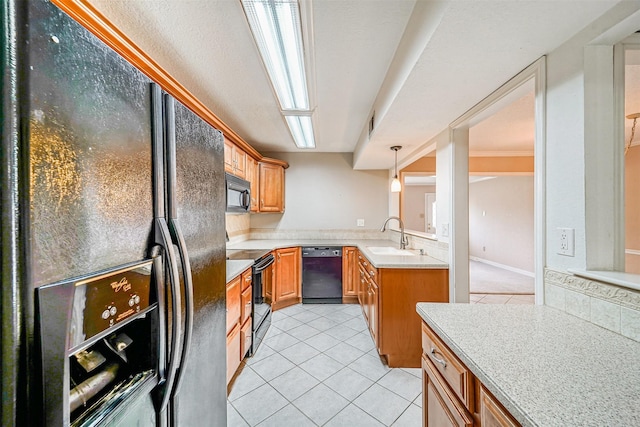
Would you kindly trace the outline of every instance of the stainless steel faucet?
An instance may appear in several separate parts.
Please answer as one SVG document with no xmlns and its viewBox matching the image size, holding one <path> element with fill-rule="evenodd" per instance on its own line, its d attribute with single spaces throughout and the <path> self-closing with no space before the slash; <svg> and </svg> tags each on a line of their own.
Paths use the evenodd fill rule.
<svg viewBox="0 0 640 427">
<path fill-rule="evenodd" d="M 408 244 L 408 240 L 406 236 L 405 235 L 403 222 L 402 221 L 399 217 L 395 216 L 390 216 L 392 217 L 387 218 L 382 226 L 380 231 L 382 232 L 386 231 L 386 227 L 388 222 L 392 219 L 396 219 L 398 222 L 400 227 L 401 233 L 400 245 L 400 249 L 405 249 Z"/>
</svg>

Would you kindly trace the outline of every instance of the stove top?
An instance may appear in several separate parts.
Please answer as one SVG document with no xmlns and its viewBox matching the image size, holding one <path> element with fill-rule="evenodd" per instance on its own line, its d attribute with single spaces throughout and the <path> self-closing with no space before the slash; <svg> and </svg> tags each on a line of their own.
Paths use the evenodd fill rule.
<svg viewBox="0 0 640 427">
<path fill-rule="evenodd" d="M 226 260 L 252 260 L 256 261 L 266 255 L 271 251 L 269 250 L 259 249 L 249 250 L 245 250 L 240 249 L 236 250 L 226 250 Z"/>
</svg>

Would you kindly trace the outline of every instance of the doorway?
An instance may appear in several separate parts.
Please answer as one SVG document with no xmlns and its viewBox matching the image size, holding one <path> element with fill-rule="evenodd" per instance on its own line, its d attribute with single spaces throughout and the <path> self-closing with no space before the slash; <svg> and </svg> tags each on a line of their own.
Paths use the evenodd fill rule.
<svg viewBox="0 0 640 427">
<path fill-rule="evenodd" d="M 543 303 L 544 231 L 544 120 L 545 57 L 537 61 L 467 112 L 450 126 L 452 206 L 450 220 L 451 227 L 450 254 L 450 281 L 453 285 L 451 302 L 479 302 L 471 286 L 474 274 L 476 278 L 505 276 L 504 281 L 516 282 L 511 275 L 517 274 L 534 282 L 517 289 L 507 289 L 508 295 L 500 298 L 492 297 L 485 302 Z M 493 117 L 500 117 L 501 112 L 509 110 L 509 106 L 527 97 L 532 105 L 528 120 L 533 119 L 529 136 L 530 146 L 517 148 L 497 137 L 480 151 L 479 136 L 473 134 Z M 527 186 L 530 199 L 527 219 L 509 217 L 508 206 L 516 196 L 523 196 L 517 186 Z M 513 117 L 492 126 L 500 135 L 509 133 L 508 127 L 518 121 Z M 485 199 L 501 191 L 505 196 L 495 199 L 483 209 L 477 202 L 480 193 Z M 511 246 L 523 238 L 514 236 L 514 232 L 525 233 L 528 237 L 520 247 Z M 480 258 L 484 272 L 473 268 Z M 474 176 L 493 177 L 474 183 Z M 480 225 L 484 227 L 485 236 L 477 236 Z M 501 290 L 496 285 L 493 295 L 500 295 Z M 526 301 L 513 295 L 528 295 Z M 515 163 L 528 163 L 528 169 Z"/>
</svg>

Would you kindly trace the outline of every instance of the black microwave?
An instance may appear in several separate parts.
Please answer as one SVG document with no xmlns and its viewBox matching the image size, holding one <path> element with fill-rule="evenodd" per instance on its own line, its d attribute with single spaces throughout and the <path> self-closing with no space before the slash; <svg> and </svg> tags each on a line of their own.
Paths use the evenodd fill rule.
<svg viewBox="0 0 640 427">
<path fill-rule="evenodd" d="M 225 172 L 226 192 L 226 212 L 233 213 L 246 213 L 250 211 L 250 184 L 249 182 L 231 174 Z"/>
</svg>

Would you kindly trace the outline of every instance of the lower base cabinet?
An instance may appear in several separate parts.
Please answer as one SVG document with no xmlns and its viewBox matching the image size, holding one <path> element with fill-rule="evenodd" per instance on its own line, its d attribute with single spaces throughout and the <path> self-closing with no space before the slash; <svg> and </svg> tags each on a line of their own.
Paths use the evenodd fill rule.
<svg viewBox="0 0 640 427">
<path fill-rule="evenodd" d="M 380 355 L 385 358 L 389 367 L 420 368 L 422 352 L 421 347 L 421 328 L 422 320 L 415 309 L 417 302 L 448 302 L 449 296 L 448 269 L 423 269 L 377 268 L 360 252 L 357 257 L 357 265 L 358 273 L 356 294 L 372 337 Z"/>
<path fill-rule="evenodd" d="M 226 364 L 227 372 L 227 386 L 231 382 L 243 359 L 251 345 L 252 335 L 251 303 L 252 299 L 252 270 L 250 268 L 226 284 L 226 310 L 227 314 L 226 318 L 227 336 L 226 348 L 227 352 Z"/>
<path fill-rule="evenodd" d="M 240 354 L 241 350 L 240 342 L 241 342 L 240 328 L 237 324 L 227 336 L 227 385 L 230 382 L 239 366 L 241 362 Z"/>
<path fill-rule="evenodd" d="M 446 426 L 465 427 L 519 427 L 520 425 L 499 402 L 444 343 L 430 327 L 423 322 L 422 327 L 422 339 L 423 353 L 422 357 L 423 383 L 423 427 L 442 427 Z"/>
</svg>

